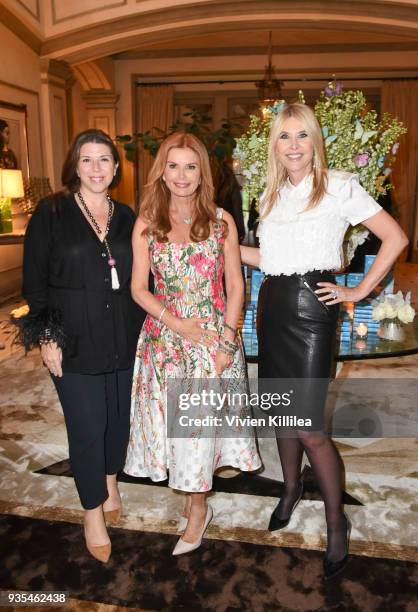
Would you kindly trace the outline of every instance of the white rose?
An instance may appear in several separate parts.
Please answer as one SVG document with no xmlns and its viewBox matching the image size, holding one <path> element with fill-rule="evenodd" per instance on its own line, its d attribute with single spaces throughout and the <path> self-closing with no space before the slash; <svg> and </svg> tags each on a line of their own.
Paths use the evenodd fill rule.
<svg viewBox="0 0 418 612">
<path fill-rule="evenodd" d="M 385 303 L 387 304 L 384 304 L 385 318 L 391 319 L 396 318 L 397 314 L 397 312 L 395 308 L 389 303 Z"/>
<path fill-rule="evenodd" d="M 374 307 L 372 312 L 372 316 L 374 320 L 379 320 L 379 321 L 385 318 L 385 309 L 384 304 L 380 303 Z"/>
<path fill-rule="evenodd" d="M 404 323 L 409 323 L 413 321 L 415 315 L 415 311 L 409 304 L 405 304 L 398 309 L 398 313 L 397 315 L 400 321 Z"/>
</svg>

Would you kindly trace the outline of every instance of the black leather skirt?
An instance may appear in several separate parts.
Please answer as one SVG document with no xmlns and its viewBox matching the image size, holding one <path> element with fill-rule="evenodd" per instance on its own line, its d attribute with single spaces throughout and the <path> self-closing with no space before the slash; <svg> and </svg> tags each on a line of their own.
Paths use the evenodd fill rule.
<svg viewBox="0 0 418 612">
<path fill-rule="evenodd" d="M 259 352 L 259 379 L 300 379 L 299 391 L 298 414 L 307 417 L 312 417 L 314 421 L 313 429 L 322 428 L 322 422 L 329 378 L 333 375 L 333 369 L 336 344 L 336 332 L 339 309 L 339 305 L 327 306 L 320 302 L 314 292 L 318 288 L 316 283 L 322 281 L 335 282 L 335 276 L 330 272 L 313 271 L 302 275 L 292 275 L 266 276 L 260 289 L 258 306 L 257 325 Z"/>
</svg>

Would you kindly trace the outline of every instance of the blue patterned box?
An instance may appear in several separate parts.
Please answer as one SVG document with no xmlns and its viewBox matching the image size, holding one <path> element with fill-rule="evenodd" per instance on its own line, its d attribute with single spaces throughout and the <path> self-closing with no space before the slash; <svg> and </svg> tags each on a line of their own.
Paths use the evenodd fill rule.
<svg viewBox="0 0 418 612">
<path fill-rule="evenodd" d="M 367 274 L 375 259 L 376 259 L 376 255 L 365 255 L 364 262 L 364 273 Z"/>
<path fill-rule="evenodd" d="M 250 300 L 252 303 L 257 302 L 258 298 L 258 294 L 260 289 L 261 284 L 264 278 L 264 273 L 259 270 L 254 268 L 251 272 L 250 289 Z"/>
<path fill-rule="evenodd" d="M 356 287 L 363 279 L 365 274 L 361 273 L 348 273 L 346 276 L 346 286 L 350 288 Z"/>
</svg>

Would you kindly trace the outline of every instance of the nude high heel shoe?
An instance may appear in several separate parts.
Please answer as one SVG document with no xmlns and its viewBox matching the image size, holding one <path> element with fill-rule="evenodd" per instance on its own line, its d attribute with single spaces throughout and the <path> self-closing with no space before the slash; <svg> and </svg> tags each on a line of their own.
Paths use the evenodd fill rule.
<svg viewBox="0 0 418 612">
<path fill-rule="evenodd" d="M 176 556 L 183 554 L 188 553 L 198 548 L 201 544 L 203 536 L 209 524 L 213 517 L 213 509 L 209 503 L 204 523 L 202 527 L 201 532 L 198 538 L 195 542 L 191 543 L 185 541 L 180 537 L 173 551 L 172 555 Z"/>
<path fill-rule="evenodd" d="M 111 553 L 111 541 L 107 544 L 103 545 L 99 545 L 97 546 L 89 544 L 86 537 L 85 530 L 84 531 L 84 535 L 85 539 L 86 547 L 89 553 L 97 560 L 105 564 L 107 563 L 110 557 Z"/>
<path fill-rule="evenodd" d="M 181 514 L 178 521 L 176 533 L 178 534 L 182 534 L 185 530 L 187 526 L 188 519 L 189 518 L 182 515 Z"/>
<path fill-rule="evenodd" d="M 117 523 L 120 519 L 122 515 L 122 505 L 118 508 L 110 511 L 104 511 L 104 517 L 106 522 Z"/>
<path fill-rule="evenodd" d="M 107 563 L 110 557 L 111 553 L 111 543 L 106 545 L 96 546 L 90 545 L 86 540 L 86 547 L 90 554 L 97 560 L 105 564 Z"/>
</svg>

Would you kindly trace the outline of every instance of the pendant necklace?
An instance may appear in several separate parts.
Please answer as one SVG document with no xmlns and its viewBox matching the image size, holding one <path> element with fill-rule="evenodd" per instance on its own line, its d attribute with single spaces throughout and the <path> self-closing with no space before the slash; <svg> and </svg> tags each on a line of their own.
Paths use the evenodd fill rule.
<svg viewBox="0 0 418 612">
<path fill-rule="evenodd" d="M 188 225 L 191 225 L 193 220 L 193 218 L 191 217 L 186 217 L 188 218 L 183 218 L 183 222 Z"/>
<path fill-rule="evenodd" d="M 112 256 L 110 248 L 107 239 L 107 235 L 109 231 L 110 224 L 113 214 L 114 208 L 114 204 L 109 195 L 106 194 L 107 201 L 109 206 L 108 215 L 103 243 L 105 247 L 108 257 L 108 264 L 111 269 L 111 285 L 113 290 L 118 290 L 120 287 L 116 266 L 116 260 Z M 81 204 L 86 214 L 90 220 L 98 235 L 103 233 L 94 217 L 86 204 L 80 190 L 77 194 Z"/>
</svg>

